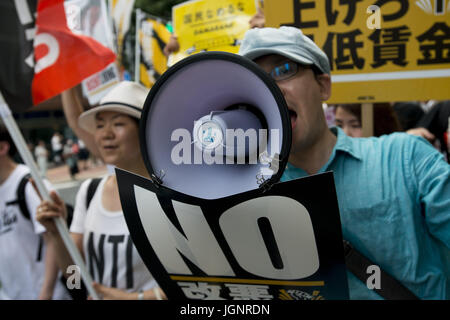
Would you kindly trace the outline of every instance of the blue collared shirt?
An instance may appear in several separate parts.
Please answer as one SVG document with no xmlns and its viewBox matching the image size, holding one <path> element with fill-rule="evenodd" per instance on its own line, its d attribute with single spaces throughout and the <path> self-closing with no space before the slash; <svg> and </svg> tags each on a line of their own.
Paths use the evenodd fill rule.
<svg viewBox="0 0 450 320">
<path fill-rule="evenodd" d="M 318 172 L 333 171 L 339 205 L 343 237 L 368 258 L 407 287 L 421 299 L 450 299 L 450 249 L 450 166 L 436 150 L 424 139 L 402 133 L 396 133 L 378 138 L 349 138 L 339 127 L 331 129 L 337 136 L 337 142 L 328 161 Z M 347 272 L 351 299 L 380 299 L 380 296 L 352 274 Z M 288 164 L 281 180 L 286 181 L 307 176 L 305 171 Z"/>
</svg>

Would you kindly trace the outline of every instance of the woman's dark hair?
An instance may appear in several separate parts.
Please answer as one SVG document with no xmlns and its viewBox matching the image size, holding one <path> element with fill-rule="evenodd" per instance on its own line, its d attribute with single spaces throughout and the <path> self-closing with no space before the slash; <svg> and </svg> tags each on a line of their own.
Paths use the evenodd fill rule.
<svg viewBox="0 0 450 320">
<path fill-rule="evenodd" d="M 402 128 L 399 121 L 397 116 L 392 106 L 388 103 L 374 103 L 374 136 L 378 137 L 383 135 L 392 133 L 402 131 Z M 342 108 L 347 111 L 355 115 L 359 122 L 361 123 L 361 104 L 342 104 L 336 106 L 336 110 L 338 108 Z"/>
<path fill-rule="evenodd" d="M 336 112 L 338 108 L 342 108 L 343 109 L 349 113 L 353 114 L 361 124 L 361 104 L 338 104 L 340 105 L 336 105 L 335 110 Z"/>
<path fill-rule="evenodd" d="M 0 122 L 0 141 L 3 141 L 8 143 L 9 145 L 9 151 L 8 153 L 11 158 L 16 154 L 17 150 L 15 145 L 6 127 L 3 123 L 4 122 Z"/>
<path fill-rule="evenodd" d="M 402 128 L 406 131 L 417 126 L 419 120 L 424 117 L 425 113 L 420 104 L 413 102 L 401 102 L 394 104 L 393 108 L 401 124 Z"/>
</svg>

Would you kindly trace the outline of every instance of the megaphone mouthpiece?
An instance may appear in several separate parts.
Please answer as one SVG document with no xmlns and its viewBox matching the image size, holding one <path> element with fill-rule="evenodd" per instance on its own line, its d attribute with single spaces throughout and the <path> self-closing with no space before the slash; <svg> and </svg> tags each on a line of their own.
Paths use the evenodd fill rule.
<svg viewBox="0 0 450 320">
<path fill-rule="evenodd" d="M 222 153 L 226 157 L 234 159 L 248 158 L 256 155 L 259 144 L 259 131 L 263 128 L 257 117 L 250 112 L 242 109 L 229 110 L 212 112 L 196 121 L 193 130 L 193 136 L 195 140 L 195 147 L 199 149 L 203 152 L 220 152 L 217 148 L 223 148 Z M 245 138 L 255 136 L 253 140 Z"/>
</svg>

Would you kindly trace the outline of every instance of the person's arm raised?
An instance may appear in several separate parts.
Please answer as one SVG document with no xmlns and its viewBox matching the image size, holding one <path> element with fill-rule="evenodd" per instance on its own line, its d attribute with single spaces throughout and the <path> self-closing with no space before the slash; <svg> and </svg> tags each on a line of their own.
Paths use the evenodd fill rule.
<svg viewBox="0 0 450 320">
<path fill-rule="evenodd" d="M 79 116 L 85 111 L 82 104 L 81 91 L 79 86 L 72 88 L 67 90 L 61 93 L 61 97 L 63 109 L 66 119 L 70 128 L 72 129 L 76 136 L 84 142 L 88 150 L 97 158 L 101 158 L 98 148 L 95 142 L 92 134 L 86 131 L 79 126 L 78 121 Z"/>
<path fill-rule="evenodd" d="M 164 55 L 168 58 L 170 54 L 175 53 L 179 51 L 180 47 L 178 40 L 178 37 L 174 34 L 173 33 L 170 37 L 169 41 L 166 45 L 163 50 Z"/>
</svg>

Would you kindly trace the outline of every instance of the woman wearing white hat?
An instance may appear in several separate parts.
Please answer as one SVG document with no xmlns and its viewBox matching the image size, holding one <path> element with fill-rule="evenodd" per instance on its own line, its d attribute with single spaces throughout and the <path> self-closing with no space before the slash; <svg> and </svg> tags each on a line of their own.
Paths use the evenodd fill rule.
<svg viewBox="0 0 450 320">
<path fill-rule="evenodd" d="M 91 180 L 85 181 L 79 189 L 76 200 L 73 220 L 70 230 L 75 243 L 84 256 L 89 270 L 95 282 L 93 288 L 105 299 L 161 299 L 164 295 L 142 261 L 131 240 L 121 207 L 117 182 L 114 173 L 101 179 L 91 201 L 86 201 Z M 119 167 L 145 177 L 149 177 L 141 156 L 138 135 L 138 122 L 148 91 L 145 87 L 132 82 L 124 81 L 111 90 L 101 101 L 99 106 L 83 113 L 79 119 L 79 126 L 93 135 L 103 161 L 107 164 Z M 63 202 L 56 194 L 52 193 L 53 202 L 42 201 L 38 209 L 37 220 L 44 225 L 51 235 L 51 242 L 57 249 L 59 266 L 65 273 L 72 261 L 53 222 L 53 217 L 65 216 Z"/>
</svg>

